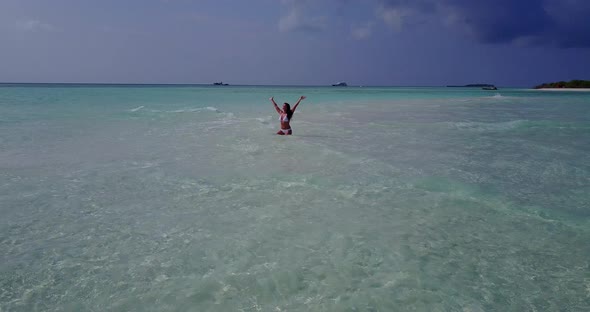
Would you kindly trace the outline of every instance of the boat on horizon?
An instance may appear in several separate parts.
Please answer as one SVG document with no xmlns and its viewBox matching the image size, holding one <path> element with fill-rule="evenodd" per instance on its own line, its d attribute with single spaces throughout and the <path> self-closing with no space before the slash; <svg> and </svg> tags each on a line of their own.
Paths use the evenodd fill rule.
<svg viewBox="0 0 590 312">
<path fill-rule="evenodd" d="M 490 85 L 492 86 L 488 86 L 482 87 L 482 90 L 498 90 L 496 86 Z"/>
<path fill-rule="evenodd" d="M 336 84 L 332 84 L 332 86 L 347 86 L 347 83 L 345 82 L 340 82 Z"/>
<path fill-rule="evenodd" d="M 458 85 L 447 85 L 447 87 L 460 88 L 477 88 L 492 87 L 495 85 L 491 84 L 483 84 L 480 83 L 476 84 Z"/>
<path fill-rule="evenodd" d="M 216 82 L 212 84 L 215 85 L 228 86 L 229 84 L 221 82 Z"/>
</svg>

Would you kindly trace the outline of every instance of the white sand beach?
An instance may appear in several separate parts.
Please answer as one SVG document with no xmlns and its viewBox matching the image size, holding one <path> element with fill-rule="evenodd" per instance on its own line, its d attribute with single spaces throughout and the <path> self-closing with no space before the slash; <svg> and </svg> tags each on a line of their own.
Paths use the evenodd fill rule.
<svg viewBox="0 0 590 312">
<path fill-rule="evenodd" d="M 534 89 L 532 90 L 545 91 L 569 91 L 586 92 L 590 92 L 590 88 L 543 88 L 539 89 Z"/>
</svg>

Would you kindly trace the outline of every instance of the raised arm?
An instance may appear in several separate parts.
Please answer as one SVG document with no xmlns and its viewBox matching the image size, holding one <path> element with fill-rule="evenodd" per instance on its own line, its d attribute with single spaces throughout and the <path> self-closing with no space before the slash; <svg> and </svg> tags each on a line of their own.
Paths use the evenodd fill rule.
<svg viewBox="0 0 590 312">
<path fill-rule="evenodd" d="M 271 97 L 270 100 L 273 104 L 275 109 L 278 112 L 276 113 L 283 114 L 283 111 L 279 108 L 277 104 L 274 100 L 274 97 Z"/>
<path fill-rule="evenodd" d="M 296 109 L 300 103 L 300 102 L 306 98 L 305 96 L 301 96 L 297 102 L 294 106 L 292 110 L 294 113 Z"/>
</svg>

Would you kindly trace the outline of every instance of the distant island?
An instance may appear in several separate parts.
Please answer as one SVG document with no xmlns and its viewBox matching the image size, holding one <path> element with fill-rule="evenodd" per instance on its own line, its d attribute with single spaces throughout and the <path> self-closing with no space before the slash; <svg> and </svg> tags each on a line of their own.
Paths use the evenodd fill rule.
<svg viewBox="0 0 590 312">
<path fill-rule="evenodd" d="M 447 85 L 447 87 L 472 87 L 481 88 L 490 87 L 494 87 L 494 85 L 492 84 L 468 84 L 466 85 Z"/>
<path fill-rule="evenodd" d="M 568 82 L 564 81 L 562 81 L 549 83 L 545 83 L 534 87 L 536 89 L 547 89 L 545 88 L 554 89 L 560 89 L 564 88 L 569 89 L 582 89 L 580 88 L 586 89 L 586 88 L 590 89 L 590 81 L 586 80 L 572 80 Z"/>
</svg>

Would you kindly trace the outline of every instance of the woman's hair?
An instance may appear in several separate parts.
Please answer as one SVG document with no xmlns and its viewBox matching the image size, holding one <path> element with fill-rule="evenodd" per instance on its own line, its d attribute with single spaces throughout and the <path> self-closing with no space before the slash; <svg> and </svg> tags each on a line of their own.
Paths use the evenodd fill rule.
<svg viewBox="0 0 590 312">
<path fill-rule="evenodd" d="M 293 111 L 291 109 L 290 104 L 285 102 L 284 105 L 286 106 L 286 110 L 284 111 L 287 115 L 287 118 L 288 116 L 289 120 L 291 120 L 293 113 Z"/>
</svg>

